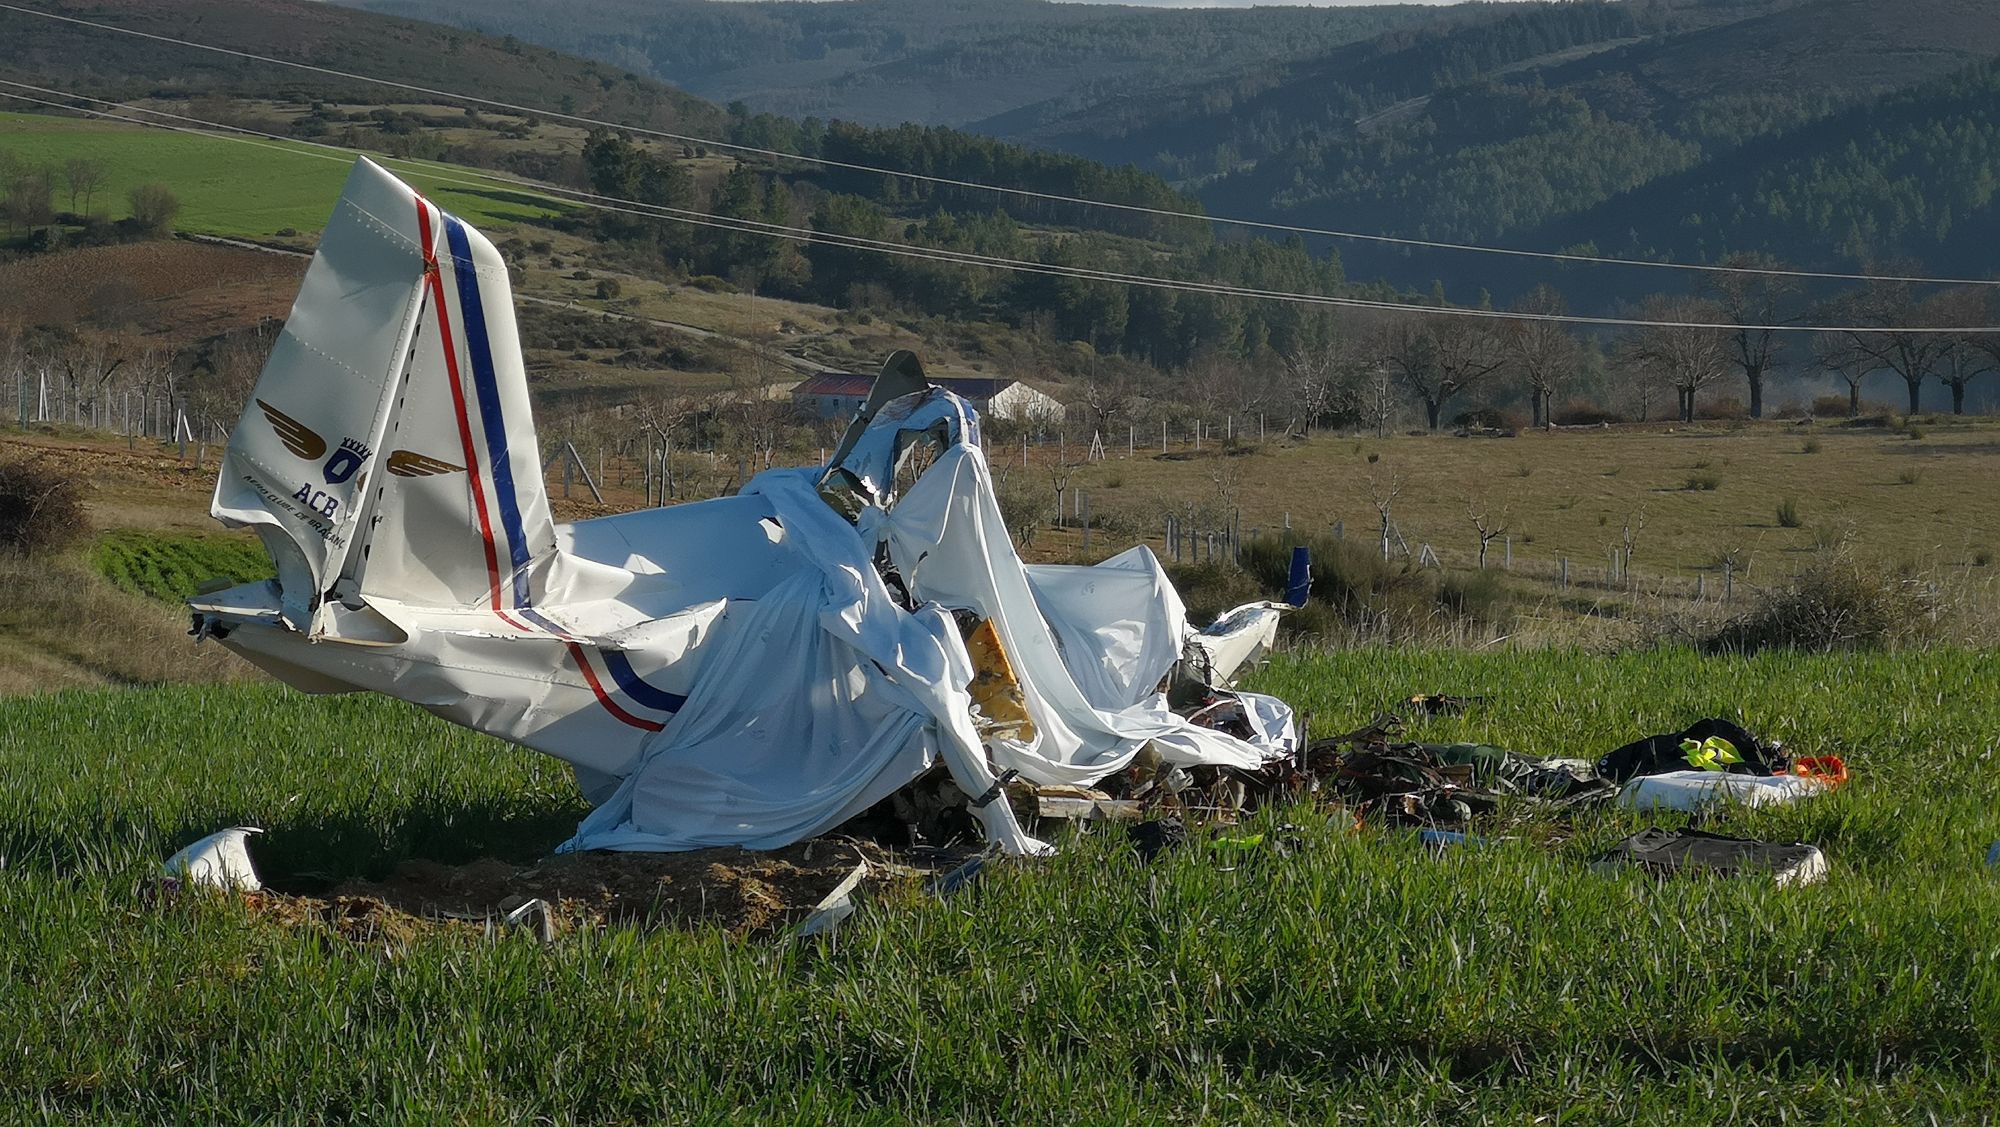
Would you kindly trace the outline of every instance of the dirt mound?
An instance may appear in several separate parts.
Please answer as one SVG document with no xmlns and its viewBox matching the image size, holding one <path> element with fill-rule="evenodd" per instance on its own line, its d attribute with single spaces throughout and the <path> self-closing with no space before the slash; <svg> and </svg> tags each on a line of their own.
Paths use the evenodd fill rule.
<svg viewBox="0 0 2000 1127">
<path fill-rule="evenodd" d="M 555 856 L 523 868 L 490 857 L 456 867 L 422 859 L 405 862 L 382 881 L 346 881 L 325 897 L 261 896 L 256 904 L 266 915 L 303 926 L 325 927 L 344 938 L 360 942 L 399 943 L 442 930 L 489 927 L 532 898 L 547 902 L 556 933 L 609 926 L 694 929 L 717 927 L 743 938 L 774 933 L 804 917 L 864 860 L 869 868 L 860 890 L 863 894 L 909 885 L 964 858 L 945 854 L 899 855 L 873 843 L 841 838 L 823 838 L 773 851 L 751 851 L 730 847 L 679 853 L 588 853 Z"/>
</svg>

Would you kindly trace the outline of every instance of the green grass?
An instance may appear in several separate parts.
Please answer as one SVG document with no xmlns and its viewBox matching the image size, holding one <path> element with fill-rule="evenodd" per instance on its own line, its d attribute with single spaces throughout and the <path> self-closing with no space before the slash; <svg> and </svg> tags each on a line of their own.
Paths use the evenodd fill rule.
<svg viewBox="0 0 2000 1127">
<path fill-rule="evenodd" d="M 175 192 L 182 204 L 176 230 L 230 237 L 264 238 L 288 229 L 313 237 L 324 227 L 349 169 L 347 160 L 329 160 L 325 151 L 258 140 L 257 145 L 136 126 L 21 113 L 0 113 L 0 149 L 28 166 L 53 165 L 58 173 L 56 204 L 65 209 L 69 200 L 59 178 L 64 160 L 75 155 L 103 161 L 109 177 L 91 205 L 94 213 L 116 220 L 130 215 L 126 194 L 137 185 L 159 181 Z M 491 227 L 526 221 L 552 213 L 543 201 L 498 190 L 484 191 L 427 183 L 421 175 L 404 175 L 440 205 L 478 226 Z"/>
<path fill-rule="evenodd" d="M 1423 723 L 1421 738 L 1487 740 L 1537 753 L 1591 754 L 1705 714 L 1737 716 L 1800 751 L 1846 755 L 1857 782 L 1810 805 L 1722 819 L 1719 829 L 1818 842 L 1834 867 L 1829 884 L 1785 892 L 1758 881 L 1664 883 L 1590 871 L 1587 858 L 1640 823 L 1637 815 L 1591 814 L 1558 843 L 1546 824 L 1525 840 L 1434 860 L 1409 839 L 1298 808 L 1271 814 L 1303 825 L 1305 848 L 1289 859 L 1187 850 L 1144 867 L 1109 834 L 1081 836 L 1047 862 L 1001 865 L 965 896 L 870 905 L 829 946 L 738 943 L 715 933 L 608 931 L 567 936 L 551 948 L 450 936 L 372 948 L 267 922 L 235 902 L 149 910 L 133 894 L 162 855 L 204 831 L 245 820 L 271 828 L 259 851 L 266 869 L 338 880 L 410 857 L 534 856 L 565 836 L 582 808 L 556 764 L 374 698 L 308 698 L 267 687 L 68 693 L 0 701 L 0 888 L 0 1098 L 24 1111 L 90 1118 L 681 1121 L 1194 1121 L 1568 1119 L 1579 1123 L 1975 1119 L 1990 1112 L 2000 1038 L 2000 889 L 1981 856 L 2000 831 L 1992 655 L 1957 652 L 1815 658 L 1360 651 L 1280 660 L 1257 680 L 1338 729 L 1416 690 L 1485 695 L 1472 715 Z"/>
<path fill-rule="evenodd" d="M 219 578 L 241 583 L 272 577 L 274 570 L 267 553 L 258 542 L 238 538 L 186 533 L 162 533 L 127 529 L 105 533 L 91 549 L 91 563 L 120 589 L 177 604 L 195 595 L 203 582 Z"/>
</svg>

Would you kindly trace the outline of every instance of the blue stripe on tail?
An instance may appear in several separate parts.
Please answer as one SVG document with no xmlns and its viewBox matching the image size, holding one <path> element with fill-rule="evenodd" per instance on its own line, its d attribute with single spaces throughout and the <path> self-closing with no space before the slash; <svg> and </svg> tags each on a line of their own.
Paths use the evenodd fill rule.
<svg viewBox="0 0 2000 1127">
<path fill-rule="evenodd" d="M 514 604 L 526 607 L 531 601 L 526 570 L 530 556 L 515 488 L 498 385 L 476 271 L 464 225 L 454 217 L 442 212 L 461 310 L 461 317 L 474 379 L 475 391 L 503 528 L 509 543 Z"/>
</svg>

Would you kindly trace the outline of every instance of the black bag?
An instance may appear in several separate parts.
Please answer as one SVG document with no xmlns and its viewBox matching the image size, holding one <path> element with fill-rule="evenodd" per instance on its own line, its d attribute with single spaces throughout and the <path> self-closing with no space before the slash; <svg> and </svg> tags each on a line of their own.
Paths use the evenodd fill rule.
<svg viewBox="0 0 2000 1127">
<path fill-rule="evenodd" d="M 1742 761 L 1725 768 L 1731 773 L 1762 775 L 1779 774 L 1789 769 L 1789 758 L 1778 749 L 1766 745 L 1744 729 L 1729 720 L 1711 718 L 1700 720 L 1682 732 L 1655 735 L 1618 748 L 1601 758 L 1597 765 L 1598 775 L 1620 784 L 1639 776 L 1691 769 L 1680 746 L 1685 739 L 1699 741 L 1719 736 L 1733 745 Z"/>
</svg>

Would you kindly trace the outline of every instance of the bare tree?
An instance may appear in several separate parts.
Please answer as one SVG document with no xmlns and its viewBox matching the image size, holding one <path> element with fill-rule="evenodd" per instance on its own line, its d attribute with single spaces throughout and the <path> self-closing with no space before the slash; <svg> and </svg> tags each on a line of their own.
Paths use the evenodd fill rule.
<svg viewBox="0 0 2000 1127">
<path fill-rule="evenodd" d="M 1063 499 L 1077 468 L 1077 464 L 1066 461 L 1059 461 L 1050 467 L 1050 476 L 1055 500 L 1054 527 L 1058 529 L 1063 528 Z"/>
<path fill-rule="evenodd" d="M 1967 389 L 1973 380 L 1996 370 L 1996 357 L 1994 351 L 1978 339 L 1969 335 L 1953 338 L 1941 357 L 1937 373 L 1938 379 L 1950 389 L 1954 415 L 1964 415 Z"/>
<path fill-rule="evenodd" d="M 1780 262 L 1764 254 L 1737 254 L 1721 263 L 1736 272 L 1710 274 L 1703 290 L 1724 320 L 1739 327 L 1728 332 L 1728 358 L 1747 380 L 1750 417 L 1762 418 L 1765 380 L 1776 365 L 1784 340 L 1778 327 L 1797 321 L 1799 288 L 1795 280 L 1784 275 L 1752 273 L 1747 271 L 1782 269 Z"/>
<path fill-rule="evenodd" d="M 52 222 L 54 217 L 53 198 L 53 174 L 49 168 L 44 167 L 15 171 L 6 187 L 5 204 L 11 231 L 17 225 L 31 230 Z"/>
<path fill-rule="evenodd" d="M 1860 414 L 1862 385 L 1867 375 L 1877 369 L 1878 363 L 1874 358 L 1857 348 L 1848 337 L 1839 334 L 1821 333 L 1814 335 L 1812 349 L 1815 363 L 1824 371 L 1832 372 L 1842 378 L 1849 388 L 1848 417 L 1853 418 Z"/>
<path fill-rule="evenodd" d="M 1132 424 L 1141 389 L 1131 370 L 1122 363 L 1108 362 L 1094 355 L 1082 371 L 1082 405 L 1085 409 L 1088 424 L 1093 432 L 1108 439 L 1116 426 Z"/>
<path fill-rule="evenodd" d="M 80 334 L 63 353 L 60 362 L 71 400 L 80 419 L 89 417 L 89 413 L 98 405 L 105 388 L 116 373 L 139 349 L 132 340 L 103 333 Z"/>
<path fill-rule="evenodd" d="M 1563 380 L 1573 374 L 1577 363 L 1579 348 L 1576 338 L 1562 322 L 1550 320 L 1507 321 L 1503 339 L 1509 363 L 1527 385 L 1531 396 L 1532 426 L 1544 428 L 1551 426 L 1552 402 L 1555 391 Z M 1559 291 L 1544 282 L 1512 307 L 1514 312 L 1561 316 L 1568 309 Z"/>
<path fill-rule="evenodd" d="M 1495 325 L 1485 318 L 1438 315 L 1420 315 L 1396 319 L 1388 325 L 1381 342 L 1381 359 L 1398 381 L 1423 404 L 1430 430 L 1439 429 L 1447 402 L 1489 377 L 1507 362 Z"/>
<path fill-rule="evenodd" d="M 1347 353 L 1337 342 L 1302 345 L 1283 358 L 1286 390 L 1308 430 L 1338 413 L 1348 391 L 1345 378 L 1349 369 Z"/>
<path fill-rule="evenodd" d="M 1946 335 L 1920 331 L 1940 324 L 1939 317 L 1949 312 L 1949 303 L 1919 301 L 1908 283 L 1882 282 L 1873 284 L 1857 304 L 1857 319 L 1873 328 L 1849 334 L 1849 343 L 1879 365 L 1896 373 L 1907 384 L 1909 412 L 1921 411 L 1921 385 L 1934 374 L 1953 343 Z"/>
<path fill-rule="evenodd" d="M 1974 380 L 1995 370 L 1996 361 L 2000 361 L 2000 341 L 1991 340 L 1991 334 L 1981 333 L 1949 334 L 1939 359 L 1936 375 L 1951 391 L 1952 410 L 1955 415 L 1964 415 L 1967 389 Z M 1976 326 L 1988 323 L 1989 305 L 1985 292 L 1971 287 L 1949 290 L 1933 298 L 1929 318 L 1953 326 Z"/>
<path fill-rule="evenodd" d="M 1655 295 L 1640 305 L 1639 317 L 1661 324 L 1638 327 L 1626 333 L 1620 351 L 1626 363 L 1641 369 L 1640 378 L 1654 374 L 1677 391 L 1679 419 L 1693 421 L 1697 392 L 1724 376 L 1728 363 L 1724 337 L 1718 330 L 1688 326 L 1716 321 L 1717 311 L 1705 302 L 1686 297 Z"/>
<path fill-rule="evenodd" d="M 81 156 L 72 156 L 65 161 L 64 174 L 68 195 L 69 209 L 72 213 L 88 215 L 93 197 L 104 184 L 108 174 L 104 162 Z M 77 201 L 80 194 L 83 200 L 83 210 L 79 213 L 77 209 Z"/>
<path fill-rule="evenodd" d="M 1482 501 L 1469 498 L 1467 502 L 1467 513 L 1478 539 L 1477 567 L 1483 571 L 1485 567 L 1489 544 L 1494 540 L 1506 535 L 1509 529 L 1510 511 L 1504 507 L 1497 517 L 1492 516 Z"/>
<path fill-rule="evenodd" d="M 1390 556 L 1390 544 L 1393 527 L 1391 515 L 1394 503 L 1403 488 L 1399 473 L 1392 468 L 1387 469 L 1386 481 L 1379 477 L 1375 469 L 1371 468 L 1368 474 L 1369 496 L 1378 513 L 1381 557 L 1386 561 Z"/>
</svg>

